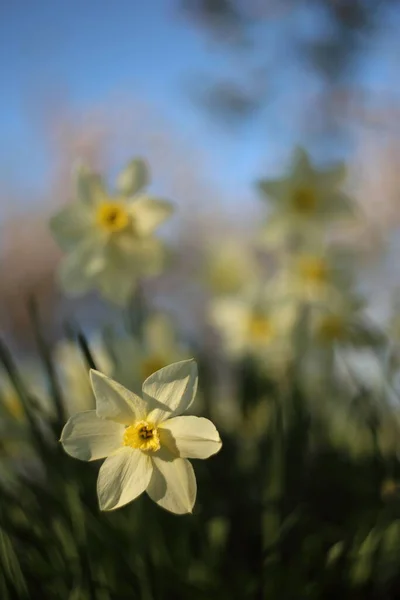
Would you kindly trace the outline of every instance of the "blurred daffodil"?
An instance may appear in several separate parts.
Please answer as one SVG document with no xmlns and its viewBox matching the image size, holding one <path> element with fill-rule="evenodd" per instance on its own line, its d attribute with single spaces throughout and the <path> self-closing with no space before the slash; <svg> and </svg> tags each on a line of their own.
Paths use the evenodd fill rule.
<svg viewBox="0 0 400 600">
<path fill-rule="evenodd" d="M 160 369 L 172 363 L 188 358 L 188 352 L 179 342 L 172 322 L 168 315 L 161 313 L 153 313 L 146 316 L 142 325 L 142 332 L 141 339 L 126 336 L 109 339 L 107 346 L 113 362 L 111 374 L 113 378 L 136 393 L 140 393 L 142 381 Z"/>
<path fill-rule="evenodd" d="M 140 158 L 130 162 L 117 179 L 116 191 L 115 195 L 110 195 L 99 175 L 82 167 L 77 173 L 77 200 L 64 208 L 50 220 L 51 229 L 57 241 L 66 254 L 59 271 L 60 282 L 65 291 L 73 295 L 80 295 L 92 289 L 98 289 L 107 300 L 122 305 L 128 301 L 134 290 L 138 277 L 155 274 L 161 269 L 164 255 L 163 245 L 153 236 L 154 230 L 169 217 L 172 211 L 171 203 L 142 193 L 148 182 L 149 176 L 145 163 Z"/>
<path fill-rule="evenodd" d="M 276 295 L 289 300 L 308 303 L 339 302 L 345 295 L 350 293 L 352 282 L 351 270 L 349 266 L 350 259 L 343 252 L 319 248 L 313 251 L 303 251 L 287 257 L 280 270 L 271 282 L 271 286 L 275 291 Z"/>
<path fill-rule="evenodd" d="M 239 359 L 247 356 L 251 356 L 259 360 L 266 367 L 278 368 L 279 364 L 285 363 L 291 354 L 291 335 L 296 319 L 296 311 L 294 306 L 287 303 L 268 303 L 265 298 L 261 301 L 242 296 L 236 297 L 215 298 L 210 305 L 210 321 L 220 335 L 223 347 L 227 355 L 233 359 Z"/>
<path fill-rule="evenodd" d="M 328 301 L 323 304 L 315 306 L 311 313 L 310 321 L 313 341 L 319 345 L 326 346 L 330 346 L 334 344 L 358 348 L 365 347 L 376 347 L 383 342 L 383 337 L 379 330 L 367 321 L 364 310 L 364 303 L 360 298 L 353 296 L 344 296 L 337 301 Z"/>
<path fill-rule="evenodd" d="M 280 179 L 263 179 L 258 182 L 258 189 L 272 202 L 272 211 L 269 217 L 263 233 L 263 239 L 268 243 L 280 242 L 285 244 L 294 236 L 305 238 L 314 237 L 319 238 L 324 231 L 322 225 L 331 221 L 352 214 L 352 205 L 350 199 L 338 188 L 345 178 L 346 172 L 343 164 L 327 169 L 318 169 L 313 166 L 307 153 L 303 148 L 297 148 L 294 153 L 290 172 L 287 176 Z"/>
<path fill-rule="evenodd" d="M 206 284 L 215 295 L 223 295 L 234 294 L 242 291 L 249 286 L 253 285 L 260 279 L 261 273 L 260 269 L 256 262 L 254 255 L 250 248 L 243 244 L 239 243 L 237 239 L 229 240 L 224 239 L 222 242 L 211 244 L 208 248 L 206 259 Z"/>
<path fill-rule="evenodd" d="M 330 380 L 330 385 L 344 384 L 345 389 L 352 390 L 357 393 L 358 384 L 354 390 L 355 383 L 362 374 L 358 369 L 364 364 L 367 370 L 364 379 L 365 383 L 371 374 L 368 370 L 368 361 L 363 363 L 363 351 L 368 350 L 372 353 L 378 351 L 382 347 L 383 339 L 381 332 L 371 323 L 367 319 L 364 310 L 364 304 L 357 296 L 348 296 L 327 298 L 322 302 L 313 304 L 306 313 L 305 320 L 298 332 L 297 347 L 302 349 L 298 362 L 298 369 L 302 376 L 301 384 L 304 391 L 310 396 L 320 393 L 326 386 L 326 382 Z"/>
<path fill-rule="evenodd" d="M 221 440 L 215 427 L 208 419 L 191 416 L 178 416 L 191 406 L 197 390 L 197 367 L 195 361 L 188 360 L 172 364 L 154 373 L 143 382 L 142 398 L 97 371 L 91 371 L 91 379 L 96 400 L 96 410 L 80 413 L 70 418 L 62 431 L 61 442 L 66 452 L 76 458 L 87 461 L 106 458 L 99 472 L 97 491 L 101 510 L 112 510 L 129 503 L 145 491 L 160 506 L 176 514 L 192 513 L 196 497 L 196 478 L 192 467 L 187 458 L 207 458 L 219 451 L 221 447 Z"/>
</svg>

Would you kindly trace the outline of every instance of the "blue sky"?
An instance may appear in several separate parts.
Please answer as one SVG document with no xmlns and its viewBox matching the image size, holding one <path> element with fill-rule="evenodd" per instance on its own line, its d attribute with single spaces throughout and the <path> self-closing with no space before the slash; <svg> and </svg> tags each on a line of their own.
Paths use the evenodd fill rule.
<svg viewBox="0 0 400 600">
<path fill-rule="evenodd" d="M 269 107 L 272 117 L 268 128 L 256 119 L 236 136 L 228 134 L 194 104 L 185 91 L 184 82 L 198 73 L 216 74 L 234 71 L 236 63 L 210 43 L 200 31 L 178 16 L 175 0 L 121 0 L 117 2 L 109 0 L 38 0 L 34 2 L 17 0 L 0 3 L 0 71 L 3 84 L 0 99 L 0 177 L 23 179 L 26 187 L 42 189 L 51 164 L 41 132 L 32 119 L 35 104 L 48 93 L 66 90 L 69 101 L 78 109 L 86 109 L 115 93 L 123 92 L 149 102 L 175 127 L 201 149 L 209 153 L 213 167 L 210 177 L 225 183 L 232 189 L 249 185 L 259 166 L 259 158 L 270 148 L 286 145 L 285 133 L 292 129 L 290 125 L 295 116 L 276 104 Z M 274 56 L 287 47 L 286 41 L 281 39 L 279 27 L 271 26 L 264 46 L 274 61 Z M 312 88 L 313 82 L 305 80 L 293 59 L 290 75 L 285 70 L 284 81 L 291 77 L 294 93 L 301 95 L 305 85 Z M 282 84 L 278 68 L 272 85 L 277 89 Z"/>
<path fill-rule="evenodd" d="M 0 10 L 0 71 L 4 84 L 0 97 L 0 156 L 4 169 L 10 166 L 14 175 L 20 177 L 19 169 L 23 164 L 24 178 L 35 186 L 42 182 L 49 164 L 41 136 L 32 120 L 31 102 L 40 102 L 41 94 L 67 90 L 69 100 L 75 107 L 85 109 L 116 92 L 124 92 L 154 105 L 179 129 L 199 140 L 201 147 L 211 145 L 224 164 L 224 153 L 217 148 L 224 136 L 184 93 L 184 80 L 197 71 L 217 72 L 227 67 L 227 59 L 209 46 L 199 32 L 177 16 L 173 0 L 153 0 L 149 2 L 94 0 L 79 1 L 39 0 L 32 4 L 18 0 L 12 3 L 2 3 Z M 225 139 L 225 151 L 230 147 Z"/>
</svg>

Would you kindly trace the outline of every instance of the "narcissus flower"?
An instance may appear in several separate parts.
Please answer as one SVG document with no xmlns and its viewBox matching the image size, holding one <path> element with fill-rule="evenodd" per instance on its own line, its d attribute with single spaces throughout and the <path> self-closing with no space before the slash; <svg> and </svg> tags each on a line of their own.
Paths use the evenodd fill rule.
<svg viewBox="0 0 400 600">
<path fill-rule="evenodd" d="M 98 289 L 105 298 L 118 304 L 125 304 L 133 293 L 138 277 L 155 274 L 160 271 L 164 256 L 163 246 L 152 234 L 158 226 L 170 216 L 173 208 L 169 202 L 146 195 L 142 191 L 148 182 L 149 176 L 145 163 L 138 159 L 130 162 L 117 179 L 117 190 L 115 195 L 110 195 L 107 191 L 104 183 L 99 175 L 84 168 L 79 169 L 77 173 L 77 200 L 64 208 L 52 218 L 50 225 L 54 235 L 61 248 L 67 253 L 61 265 L 59 276 L 62 287 L 72 295 L 80 295 L 92 289 Z"/>
<path fill-rule="evenodd" d="M 345 178 L 346 172 L 343 164 L 324 170 L 314 168 L 306 151 L 299 147 L 294 152 L 291 169 L 287 177 L 270 180 L 264 179 L 258 182 L 258 189 L 272 202 L 272 211 L 264 231 L 264 239 L 267 243 L 283 242 L 288 235 L 300 235 L 307 238 L 313 235 L 319 236 L 322 232 L 321 225 L 344 216 L 349 216 L 352 212 L 352 205 L 350 199 L 338 188 Z"/>
<path fill-rule="evenodd" d="M 172 321 L 166 313 L 155 312 L 146 316 L 143 321 L 140 339 L 132 336 L 109 338 L 107 344 L 113 363 L 111 370 L 99 369 L 136 393 L 140 393 L 143 381 L 156 371 L 172 363 L 189 358 L 189 351 L 179 341 Z"/>
<path fill-rule="evenodd" d="M 321 345 L 325 345 L 329 346 L 335 344 L 343 346 L 354 347 L 358 348 L 367 347 L 377 348 L 382 345 L 384 341 L 384 337 L 377 327 L 368 322 L 364 310 L 364 302 L 359 298 L 355 296 L 345 296 L 338 302 L 333 302 L 323 305 L 315 307 L 310 316 L 312 335 L 313 341 Z"/>
<path fill-rule="evenodd" d="M 280 372 L 280 368 L 287 363 L 292 353 L 291 335 L 297 315 L 295 306 L 286 302 L 268 302 L 263 294 L 252 297 L 232 297 L 214 298 L 210 306 L 210 321 L 220 335 L 223 348 L 228 356 L 234 360 L 249 356 L 255 358 L 265 368 Z"/>
<path fill-rule="evenodd" d="M 221 442 L 218 432 L 213 424 L 208 419 L 191 416 L 178 416 L 191 406 L 197 390 L 197 365 L 193 359 L 172 364 L 159 370 L 146 379 L 142 386 L 143 397 L 138 396 L 121 385 L 97 371 L 91 371 L 91 379 L 96 401 L 96 410 L 82 412 L 70 418 L 62 431 L 61 442 L 66 452 L 77 459 L 88 461 L 106 458 L 99 472 L 97 490 L 101 510 L 114 510 L 132 501 L 145 491 L 160 506 L 176 514 L 192 513 L 196 497 L 196 478 L 188 458 L 206 459 L 220 450 Z"/>
<path fill-rule="evenodd" d="M 238 241 L 237 236 L 233 239 L 227 239 L 225 237 L 217 242 L 210 243 L 206 253 L 205 278 L 205 282 L 208 288 L 216 295 L 228 295 L 237 293 L 249 288 L 260 280 L 262 273 L 251 248 L 247 245 Z"/>
<path fill-rule="evenodd" d="M 316 248 L 316 250 L 299 252 L 288 258 L 281 270 L 271 281 L 271 285 L 282 298 L 291 298 L 293 301 L 315 303 L 336 301 L 349 293 L 353 282 L 352 272 L 349 266 L 351 259 L 348 254 L 342 251 Z"/>
</svg>

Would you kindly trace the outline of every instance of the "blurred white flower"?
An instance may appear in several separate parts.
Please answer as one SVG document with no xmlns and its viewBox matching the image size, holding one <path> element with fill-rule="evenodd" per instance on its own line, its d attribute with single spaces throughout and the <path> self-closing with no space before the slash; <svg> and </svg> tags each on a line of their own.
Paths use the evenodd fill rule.
<svg viewBox="0 0 400 600">
<path fill-rule="evenodd" d="M 337 301 L 328 300 L 324 303 L 313 307 L 310 316 L 310 321 L 311 335 L 314 343 L 321 346 L 330 346 L 334 344 L 340 345 L 344 347 L 365 348 L 369 348 L 372 350 L 382 344 L 384 340 L 384 336 L 378 328 L 367 320 L 364 301 L 356 296 L 344 296 Z"/>
<path fill-rule="evenodd" d="M 338 302 L 350 292 L 353 281 L 350 268 L 351 260 L 344 252 L 318 248 L 313 252 L 305 251 L 299 252 L 285 259 L 280 269 L 270 282 L 270 288 L 274 290 L 276 297 L 301 303 L 311 303 Z"/>
<path fill-rule="evenodd" d="M 291 169 L 288 175 L 280 179 L 263 179 L 258 182 L 258 188 L 270 201 L 272 205 L 272 211 L 263 230 L 262 240 L 268 244 L 287 244 L 294 236 L 303 239 L 314 239 L 318 240 L 325 234 L 324 225 L 338 219 L 352 214 L 352 204 L 350 200 L 339 188 L 346 176 L 346 171 L 343 164 L 329 169 L 317 169 L 313 167 L 306 151 L 301 148 L 297 148 L 293 156 Z"/>
<path fill-rule="evenodd" d="M 70 295 L 81 295 L 96 287 L 108 301 L 123 305 L 129 300 L 135 288 L 138 277 L 158 273 L 161 269 L 164 253 L 161 243 L 152 236 L 155 229 L 169 217 L 173 209 L 169 202 L 143 194 L 142 190 L 148 182 L 149 176 L 145 163 L 138 159 L 130 162 L 117 179 L 117 194 L 112 196 L 108 193 L 102 180 L 99 175 L 83 168 L 77 171 L 77 201 L 68 205 L 50 220 L 51 229 L 60 246 L 67 254 L 61 265 L 59 273 L 61 285 Z"/>
<path fill-rule="evenodd" d="M 107 341 L 107 348 L 112 359 L 112 370 L 100 370 L 110 375 L 117 381 L 135 392 L 140 393 L 142 381 L 161 368 L 189 357 L 188 350 L 178 340 L 172 321 L 165 313 L 151 313 L 144 318 L 142 325 L 141 339 L 130 336 L 112 338 Z"/>
<path fill-rule="evenodd" d="M 249 246 L 239 242 L 237 238 L 232 240 L 228 240 L 224 239 L 209 246 L 206 257 L 206 285 L 214 294 L 219 295 L 234 294 L 242 291 L 249 286 L 254 286 L 255 283 L 260 280 L 262 274 L 260 268 L 255 259 L 254 254 Z"/>
<path fill-rule="evenodd" d="M 176 514 L 192 513 L 196 497 L 196 481 L 193 469 L 187 458 L 207 458 L 219 451 L 221 447 L 221 440 L 215 427 L 208 419 L 191 416 L 177 416 L 189 408 L 193 401 L 197 390 L 197 366 L 193 359 L 172 364 L 158 371 L 144 381 L 141 398 L 121 385 L 96 371 L 91 371 L 91 378 L 96 401 L 96 410 L 83 412 L 71 417 L 63 429 L 61 441 L 66 452 L 76 458 L 87 461 L 106 458 L 99 472 L 97 490 L 101 510 L 114 510 L 132 501 L 145 491 L 160 506 Z"/>
<path fill-rule="evenodd" d="M 266 368 L 277 369 L 287 363 L 292 353 L 291 336 L 297 315 L 296 307 L 292 303 L 284 302 L 280 303 L 268 301 L 268 295 L 261 294 L 244 296 L 215 298 L 211 302 L 209 312 L 210 321 L 220 335 L 223 348 L 227 355 L 233 359 L 239 359 L 249 355 L 255 358 Z"/>
</svg>

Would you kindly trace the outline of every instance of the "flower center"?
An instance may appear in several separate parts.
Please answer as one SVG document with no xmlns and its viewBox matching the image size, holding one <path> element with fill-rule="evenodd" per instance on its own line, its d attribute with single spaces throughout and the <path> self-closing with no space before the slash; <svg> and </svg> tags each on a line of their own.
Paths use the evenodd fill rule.
<svg viewBox="0 0 400 600">
<path fill-rule="evenodd" d="M 309 257 L 301 259 L 299 266 L 300 275 L 305 282 L 311 283 L 322 284 L 327 282 L 328 278 L 328 266 L 324 260 L 316 257 Z"/>
<path fill-rule="evenodd" d="M 160 441 L 158 431 L 155 425 L 146 421 L 139 421 L 125 429 L 123 440 L 123 445 L 142 450 L 143 451 L 149 451 L 156 452 L 160 447 Z"/>
<path fill-rule="evenodd" d="M 318 329 L 318 335 L 323 341 L 327 341 L 329 342 L 342 337 L 344 333 L 345 329 L 343 319 L 336 315 L 330 315 L 321 320 Z"/>
<path fill-rule="evenodd" d="M 142 378 L 145 379 L 151 375 L 155 372 L 167 365 L 166 361 L 156 356 L 150 356 L 142 362 L 141 368 Z"/>
<path fill-rule="evenodd" d="M 293 191 L 292 200 L 292 205 L 295 211 L 301 214 L 306 215 L 314 213 L 316 209 L 317 204 L 317 200 L 315 192 L 312 188 L 308 187 L 300 187 Z"/>
<path fill-rule="evenodd" d="M 267 341 L 271 339 L 273 335 L 274 331 L 271 320 L 266 317 L 258 315 L 254 315 L 250 317 L 248 325 L 248 330 L 250 338 L 253 342 Z"/>
<path fill-rule="evenodd" d="M 111 202 L 104 202 L 100 204 L 97 210 L 96 219 L 99 226 L 106 231 L 111 233 L 120 231 L 126 228 L 130 220 L 129 214 L 124 205 L 117 202 L 109 201 Z"/>
</svg>

